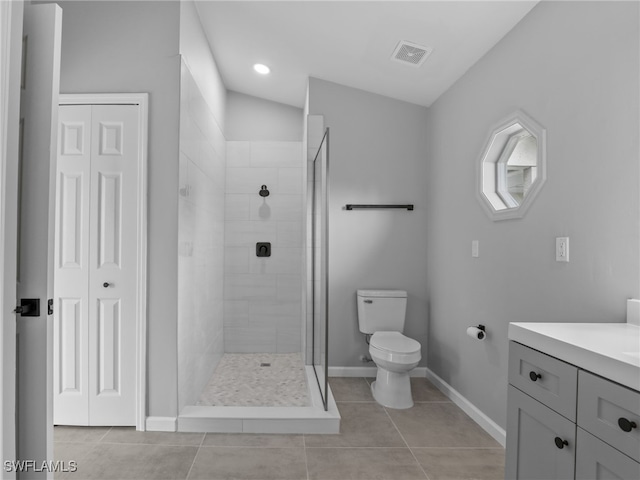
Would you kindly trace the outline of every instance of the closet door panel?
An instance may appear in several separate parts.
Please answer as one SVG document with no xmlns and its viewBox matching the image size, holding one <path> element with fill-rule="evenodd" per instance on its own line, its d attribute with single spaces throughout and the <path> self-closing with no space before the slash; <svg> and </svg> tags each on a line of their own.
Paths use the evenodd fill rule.
<svg viewBox="0 0 640 480">
<path fill-rule="evenodd" d="M 89 378 L 88 363 L 88 339 L 89 309 L 88 304 L 89 256 L 88 251 L 89 231 L 91 151 L 91 106 L 61 106 L 59 110 L 58 148 L 56 178 L 56 215 L 55 230 L 56 246 L 54 254 L 54 399 L 54 424 L 86 425 L 88 421 Z"/>
<path fill-rule="evenodd" d="M 54 420 L 56 424 L 73 425 L 135 425 L 137 244 L 139 226 L 136 218 L 139 154 L 139 107 L 132 105 L 65 105 L 60 107 L 56 213 L 54 350 Z"/>
<path fill-rule="evenodd" d="M 135 425 L 136 300 L 137 224 L 136 211 L 138 176 L 139 110 L 137 106 L 125 105 L 94 105 L 92 110 L 91 175 L 91 201 L 95 214 L 91 216 L 89 259 L 89 300 L 95 313 L 91 319 L 89 334 L 91 376 L 90 421 L 92 425 Z"/>
</svg>

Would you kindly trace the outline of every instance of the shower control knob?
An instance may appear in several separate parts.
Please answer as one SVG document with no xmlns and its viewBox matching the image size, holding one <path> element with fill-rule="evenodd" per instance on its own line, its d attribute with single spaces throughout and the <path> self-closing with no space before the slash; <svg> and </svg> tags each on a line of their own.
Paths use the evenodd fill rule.
<svg viewBox="0 0 640 480">
<path fill-rule="evenodd" d="M 111 284 L 107 282 L 104 282 L 103 285 L 104 288 L 107 288 L 111 286 Z"/>
</svg>

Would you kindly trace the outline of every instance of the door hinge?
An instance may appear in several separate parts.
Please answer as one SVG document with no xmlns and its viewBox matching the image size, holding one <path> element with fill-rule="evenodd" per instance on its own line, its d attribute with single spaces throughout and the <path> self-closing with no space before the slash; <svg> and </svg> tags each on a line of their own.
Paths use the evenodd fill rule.
<svg viewBox="0 0 640 480">
<path fill-rule="evenodd" d="M 54 303 L 53 299 L 48 299 L 48 315 L 53 315 L 54 313 L 53 307 Z"/>
</svg>

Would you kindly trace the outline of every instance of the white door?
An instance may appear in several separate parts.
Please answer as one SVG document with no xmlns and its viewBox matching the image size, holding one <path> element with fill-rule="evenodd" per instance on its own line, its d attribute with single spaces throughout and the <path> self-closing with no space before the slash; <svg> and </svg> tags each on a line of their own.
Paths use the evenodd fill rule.
<svg viewBox="0 0 640 480">
<path fill-rule="evenodd" d="M 1 377 L 0 386 L 0 455 L 3 460 L 16 459 L 15 433 L 16 367 L 16 315 L 13 311 L 16 304 L 17 199 L 19 131 L 20 83 L 23 5 L 19 2 L 0 2 L 0 373 Z M 5 472 L 3 478 L 10 478 L 10 472 Z"/>
<path fill-rule="evenodd" d="M 138 265 L 138 216 L 137 208 L 139 179 L 140 107 L 136 105 L 64 105 L 60 107 L 56 218 L 54 346 L 54 423 L 69 425 L 136 425 L 136 349 Z"/>
<path fill-rule="evenodd" d="M 17 293 L 18 299 L 37 299 L 40 303 L 40 315 L 30 316 L 20 315 L 17 322 L 18 339 L 17 344 L 17 456 L 22 460 L 40 461 L 53 459 L 52 376 L 51 358 L 52 320 L 48 313 L 48 301 L 53 295 L 54 181 L 57 137 L 62 11 L 56 4 L 25 5 L 24 13 L 23 50 L 25 61 L 22 73 L 20 120 L 22 127 L 21 140 L 18 222 L 18 272 Z M 21 477 L 53 477 L 51 473 L 31 471 Z"/>
</svg>

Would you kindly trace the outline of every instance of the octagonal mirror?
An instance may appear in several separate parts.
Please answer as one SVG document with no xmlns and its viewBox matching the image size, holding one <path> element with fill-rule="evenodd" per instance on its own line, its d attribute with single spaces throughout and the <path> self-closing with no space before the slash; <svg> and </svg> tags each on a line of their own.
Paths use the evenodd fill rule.
<svg viewBox="0 0 640 480">
<path fill-rule="evenodd" d="M 534 120 L 519 110 L 499 123 L 490 133 L 479 162 L 478 177 L 478 195 L 483 206 L 490 217 L 495 220 L 502 220 L 522 217 L 539 192 L 546 178 L 546 131 Z"/>
</svg>

